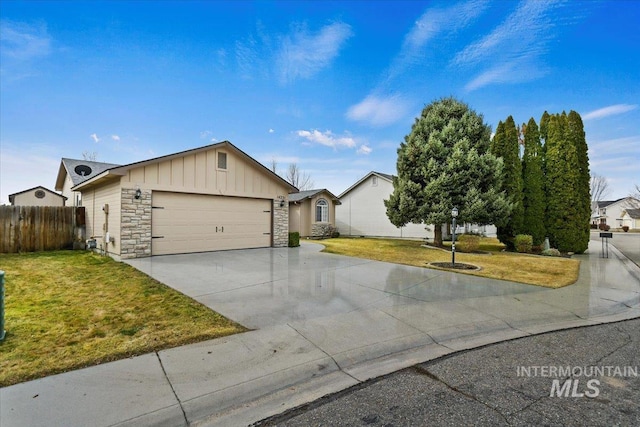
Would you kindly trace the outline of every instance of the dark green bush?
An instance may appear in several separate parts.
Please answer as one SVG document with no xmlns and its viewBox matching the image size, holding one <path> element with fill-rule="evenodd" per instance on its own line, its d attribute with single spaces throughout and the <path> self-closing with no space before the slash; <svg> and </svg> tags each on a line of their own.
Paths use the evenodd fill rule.
<svg viewBox="0 0 640 427">
<path fill-rule="evenodd" d="M 288 246 L 291 247 L 296 247 L 300 246 L 300 236 L 299 232 L 290 232 L 289 235 L 288 242 Z"/>
<path fill-rule="evenodd" d="M 529 253 L 532 251 L 533 243 L 533 237 L 530 235 L 520 234 L 515 236 L 514 243 L 517 252 L 522 253 Z"/>
</svg>

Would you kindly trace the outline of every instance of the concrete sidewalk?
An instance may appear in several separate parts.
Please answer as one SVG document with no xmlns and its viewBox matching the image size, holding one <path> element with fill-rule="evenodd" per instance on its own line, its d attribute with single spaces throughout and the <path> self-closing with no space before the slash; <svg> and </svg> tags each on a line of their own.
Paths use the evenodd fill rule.
<svg viewBox="0 0 640 427">
<path fill-rule="evenodd" d="M 430 270 L 310 253 L 290 277 L 309 268 L 330 268 L 344 281 L 334 283 L 336 287 L 353 285 L 353 281 L 364 280 L 371 295 L 366 304 L 339 310 L 328 315 L 301 316 L 254 331 L 71 372 L 0 389 L 0 426 L 8 426 L 223 425 L 246 425 L 375 377 L 461 350 L 518 337 L 576 326 L 590 325 L 640 317 L 640 269 L 614 248 L 610 248 L 610 259 L 600 258 L 600 243 L 590 242 L 589 254 L 577 256 L 582 260 L 579 280 L 575 285 L 555 290 L 538 288 L 449 273 L 434 273 Z M 403 280 L 416 275 L 425 276 L 424 281 L 406 285 Z M 503 286 L 523 290 L 516 292 L 495 292 Z M 238 308 L 218 299 L 224 309 Z M 390 269 L 396 272 L 380 279 L 381 273 Z M 322 263 L 325 258 L 331 261 L 327 267 Z M 385 294 L 377 297 L 376 288 Z"/>
</svg>

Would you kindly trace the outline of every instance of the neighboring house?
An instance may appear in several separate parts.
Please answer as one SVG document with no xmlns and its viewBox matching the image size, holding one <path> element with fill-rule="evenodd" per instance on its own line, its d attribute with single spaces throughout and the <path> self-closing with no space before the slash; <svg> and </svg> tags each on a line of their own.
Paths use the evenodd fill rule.
<svg viewBox="0 0 640 427">
<path fill-rule="evenodd" d="M 62 195 L 48 189 L 42 186 L 38 186 L 33 188 L 9 195 L 9 202 L 14 206 L 65 206 L 65 202 L 67 198 Z"/>
<path fill-rule="evenodd" d="M 336 226 L 336 205 L 340 204 L 338 198 L 326 189 L 316 189 L 289 194 L 289 232 L 299 232 L 301 237 L 323 237 L 329 235 Z"/>
<path fill-rule="evenodd" d="M 393 191 L 393 177 L 390 175 L 372 171 L 343 192 L 339 197 L 341 203 L 336 209 L 336 225 L 341 235 L 352 236 L 383 237 L 414 238 L 433 238 L 433 227 L 427 227 L 422 224 L 408 224 L 403 227 L 396 227 L 389 220 L 386 214 L 386 208 L 383 201 L 389 198 Z"/>
<path fill-rule="evenodd" d="M 98 248 L 116 259 L 145 257 L 155 255 L 266 247 L 286 247 L 288 243 L 288 194 L 297 189 L 228 141 L 218 143 L 174 154 L 108 169 L 75 186 L 71 190 L 82 193 L 82 203 L 86 210 L 86 234 L 95 238 Z"/>
<path fill-rule="evenodd" d="M 397 227 L 391 223 L 387 216 L 384 200 L 388 200 L 393 192 L 393 175 L 372 171 L 343 192 L 339 197 L 341 205 L 336 208 L 336 225 L 341 235 L 373 237 L 384 237 L 430 239 L 434 239 L 434 226 L 430 225 L 409 223 L 403 227 Z M 495 236 L 496 228 L 492 225 L 465 224 L 457 225 L 457 232 L 470 232 L 479 233 L 489 236 Z M 450 236 L 451 230 L 451 224 L 442 224 L 443 236 Z"/>
<path fill-rule="evenodd" d="M 621 215 L 621 226 L 627 226 L 631 229 L 640 229 L 640 208 L 632 209 L 634 208 L 630 208 L 623 211 Z"/>
<path fill-rule="evenodd" d="M 68 199 L 68 205 L 73 206 L 82 206 L 80 192 L 71 191 L 71 188 L 109 169 L 120 166 L 116 164 L 97 162 L 92 161 L 63 158 L 62 157 L 56 181 L 55 189 Z"/>
<path fill-rule="evenodd" d="M 626 197 L 611 201 L 598 201 L 592 203 L 592 215 L 591 220 L 593 225 L 597 226 L 601 225 L 608 225 L 614 228 L 618 228 L 622 226 L 622 213 L 627 209 L 631 209 L 640 208 L 640 200 L 633 197 Z"/>
</svg>

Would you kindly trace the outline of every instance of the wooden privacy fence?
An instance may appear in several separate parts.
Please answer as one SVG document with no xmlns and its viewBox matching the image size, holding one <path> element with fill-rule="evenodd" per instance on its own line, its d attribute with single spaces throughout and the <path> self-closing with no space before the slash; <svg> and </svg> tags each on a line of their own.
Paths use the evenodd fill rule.
<svg viewBox="0 0 640 427">
<path fill-rule="evenodd" d="M 85 207 L 29 206 L 0 206 L 0 253 L 12 253 L 42 251 L 73 248 L 75 242 L 82 242 L 84 238 L 85 214 Z"/>
</svg>

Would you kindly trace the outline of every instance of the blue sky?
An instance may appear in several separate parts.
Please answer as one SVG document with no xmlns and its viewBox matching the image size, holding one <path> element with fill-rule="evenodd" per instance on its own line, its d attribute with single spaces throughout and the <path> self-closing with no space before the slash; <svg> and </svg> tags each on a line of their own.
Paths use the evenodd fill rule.
<svg viewBox="0 0 640 427">
<path fill-rule="evenodd" d="M 0 7 L 0 203 L 8 203 L 8 195 L 40 184 L 53 189 L 61 157 L 82 158 L 82 152 L 95 152 L 99 161 L 124 164 L 228 140 L 267 166 L 274 158 L 281 173 L 292 161 L 311 176 L 315 185 L 339 194 L 371 170 L 395 174 L 396 150 L 422 108 L 436 99 L 453 95 L 472 106 L 493 129 L 510 114 L 520 124 L 545 112 L 578 111 L 584 119 L 592 171 L 606 177 L 610 184 L 609 198 L 625 197 L 640 180 L 640 1 L 498 1 L 424 2 L 418 1 L 288 2 L 42 2 L 2 0 Z"/>
</svg>

